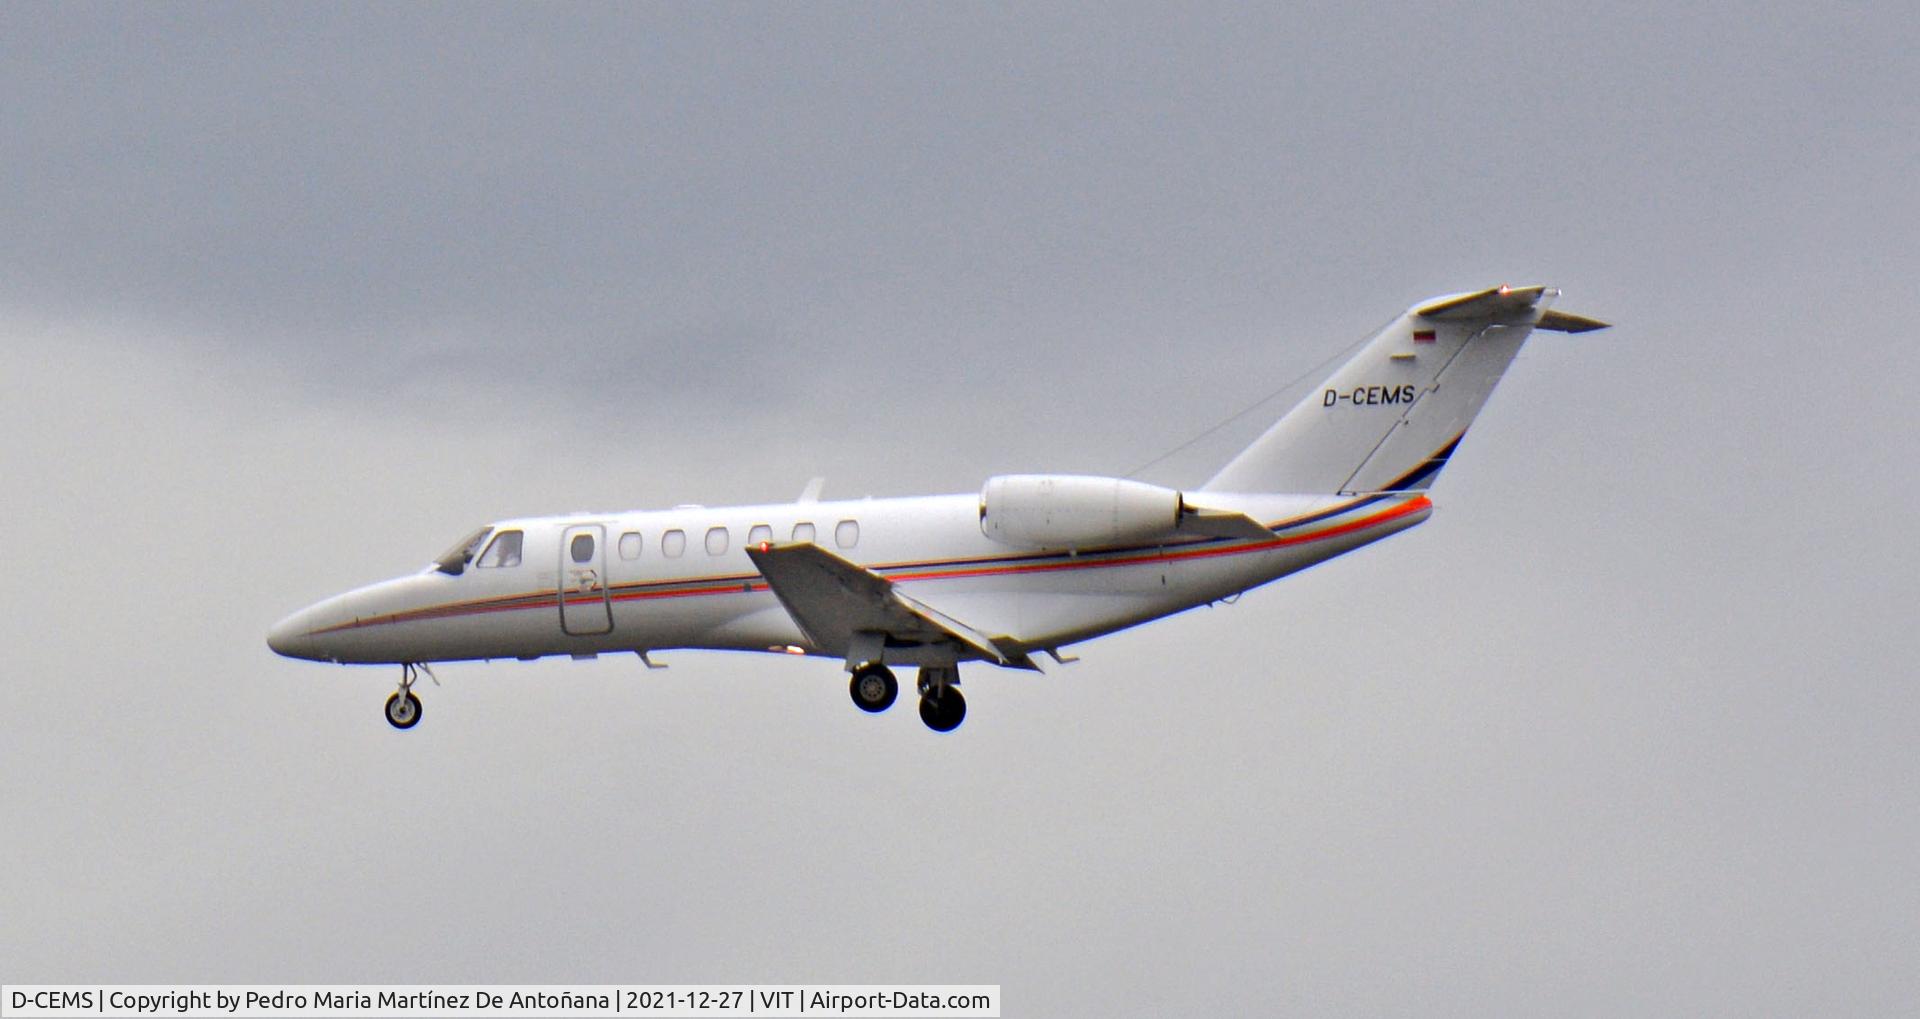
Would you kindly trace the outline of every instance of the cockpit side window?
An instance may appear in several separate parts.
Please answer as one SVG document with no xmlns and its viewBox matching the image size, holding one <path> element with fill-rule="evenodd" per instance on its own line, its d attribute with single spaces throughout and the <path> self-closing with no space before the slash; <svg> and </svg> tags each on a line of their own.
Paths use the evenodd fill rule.
<svg viewBox="0 0 1920 1019">
<path fill-rule="evenodd" d="M 434 560 L 435 567 L 441 572 L 456 576 L 460 575 L 472 560 L 475 552 L 491 530 L 491 527 L 483 527 L 472 533 Z"/>
<path fill-rule="evenodd" d="M 523 532 L 519 530 L 505 530 L 498 533 L 480 557 L 477 566 L 481 568 L 498 568 L 515 567 L 521 564 L 523 544 Z"/>
</svg>

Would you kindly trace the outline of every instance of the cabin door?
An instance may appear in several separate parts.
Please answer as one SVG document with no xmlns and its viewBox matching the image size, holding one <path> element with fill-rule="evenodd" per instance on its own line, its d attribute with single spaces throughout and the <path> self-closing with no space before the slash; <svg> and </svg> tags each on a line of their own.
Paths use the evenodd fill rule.
<svg viewBox="0 0 1920 1019">
<path fill-rule="evenodd" d="M 609 596 L 605 567 L 604 529 L 599 525 L 574 525 L 563 532 L 560 550 L 559 601 L 562 629 L 568 635 L 590 635 L 606 633 L 612 629 Z"/>
</svg>

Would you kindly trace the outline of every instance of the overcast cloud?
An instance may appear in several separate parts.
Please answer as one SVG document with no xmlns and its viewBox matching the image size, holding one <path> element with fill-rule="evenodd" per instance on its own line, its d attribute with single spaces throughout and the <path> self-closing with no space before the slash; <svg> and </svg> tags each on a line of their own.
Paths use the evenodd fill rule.
<svg viewBox="0 0 1920 1019">
<path fill-rule="evenodd" d="M 1004 985 L 1006 1015 L 1269 1012 L 1866 1014 L 1911 1008 L 1920 923 L 1914 614 L 1912 324 L 1920 315 L 1920 22 L 1907 5 L 1127 7 L 14 6 L 0 7 L 0 466 L 7 542 L 0 674 L 0 975 L 10 982 L 978 982 Z M 280 660 L 263 645 L 272 621 L 329 593 L 412 569 L 479 522 L 512 514 L 791 498 L 816 473 L 839 495 L 966 491 L 1004 470 L 1125 472 L 1266 395 L 1422 297 L 1508 281 L 1565 286 L 1562 308 L 1619 323 L 1605 334 L 1535 337 L 1439 484 L 1428 525 L 1241 599 L 1085 645 L 1083 662 L 1044 677 L 971 670 L 968 725 L 940 739 L 903 713 L 861 717 L 833 664 L 675 652 L 665 673 L 626 660 L 446 666 L 418 731 L 397 735 L 378 716 L 393 674 Z M 1166 484 L 1199 481 L 1284 408 L 1280 399 L 1146 472 Z"/>
</svg>

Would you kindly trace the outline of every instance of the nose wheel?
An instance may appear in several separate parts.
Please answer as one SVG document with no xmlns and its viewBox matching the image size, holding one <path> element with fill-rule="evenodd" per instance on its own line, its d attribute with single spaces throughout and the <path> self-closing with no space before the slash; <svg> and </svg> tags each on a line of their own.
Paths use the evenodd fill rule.
<svg viewBox="0 0 1920 1019">
<path fill-rule="evenodd" d="M 399 730 L 409 729 L 418 724 L 423 710 L 419 698 L 410 689 L 422 671 L 437 684 L 437 679 L 424 664 L 403 663 L 399 689 L 389 696 L 385 705 L 385 716 L 390 725 Z"/>
<path fill-rule="evenodd" d="M 421 703 L 416 695 L 409 691 L 405 692 L 396 691 L 390 695 L 386 702 L 385 713 L 387 720 L 394 728 L 402 730 L 409 729 L 419 722 L 422 712 Z"/>
</svg>

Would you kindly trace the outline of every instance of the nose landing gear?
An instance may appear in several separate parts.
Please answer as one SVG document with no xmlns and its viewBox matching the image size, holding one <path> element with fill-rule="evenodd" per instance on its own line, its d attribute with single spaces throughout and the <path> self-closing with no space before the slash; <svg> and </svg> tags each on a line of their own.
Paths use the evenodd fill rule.
<svg viewBox="0 0 1920 1019">
<path fill-rule="evenodd" d="M 419 674 L 423 672 L 438 685 L 438 679 L 425 664 L 403 663 L 399 689 L 388 697 L 385 706 L 385 716 L 390 725 L 399 730 L 409 729 L 418 724 L 422 714 L 422 703 L 410 689 Z"/>
<path fill-rule="evenodd" d="M 422 712 L 421 704 L 417 696 L 409 691 L 405 692 L 396 691 L 388 697 L 385 707 L 385 714 L 388 721 L 394 728 L 403 730 L 411 728 L 418 723 Z"/>
</svg>

